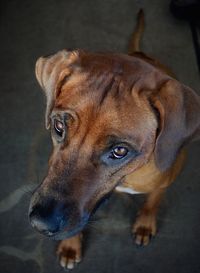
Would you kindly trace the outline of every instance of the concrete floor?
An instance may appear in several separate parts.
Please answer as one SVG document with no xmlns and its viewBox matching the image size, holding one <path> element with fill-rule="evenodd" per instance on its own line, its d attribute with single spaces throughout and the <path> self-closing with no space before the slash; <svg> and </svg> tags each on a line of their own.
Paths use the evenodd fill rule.
<svg viewBox="0 0 200 273">
<path fill-rule="evenodd" d="M 0 119 L 1 128 L 0 139 L 1 143 L 0 156 L 1 187 L 0 192 L 0 272 L 5 273 L 17 272 L 42 273 L 63 272 L 54 255 L 56 244 L 33 231 L 28 223 L 27 214 L 30 197 L 29 191 L 33 189 L 41 180 L 45 173 L 47 165 L 47 159 L 50 152 L 50 138 L 44 128 L 44 116 L 45 100 L 35 79 L 34 72 L 34 65 L 37 58 L 42 55 L 54 52 L 63 48 L 83 48 L 95 51 L 117 51 L 126 52 L 127 41 L 134 26 L 137 12 L 140 7 L 144 8 L 146 19 L 145 35 L 142 43 L 144 51 L 154 56 L 173 69 L 180 81 L 199 91 L 199 77 L 192 42 L 190 30 L 187 23 L 174 19 L 169 11 L 169 1 L 164 0 L 142 1 L 126 0 L 122 1 L 112 0 L 105 1 L 101 0 L 74 0 L 24 1 L 10 0 L 1 2 L 1 40 L 0 44 L 1 52 L 0 62 L 1 66 L 0 90 L 1 94 L 0 105 L 1 112 Z M 148 247 L 137 247 L 133 242 L 130 232 L 131 225 L 143 198 L 139 196 L 135 197 L 124 194 L 120 195 L 114 194 L 106 205 L 98 211 L 96 216 L 98 220 L 92 226 L 87 228 L 84 243 L 84 260 L 73 272 L 98 272 L 105 273 L 109 272 L 138 273 L 195 273 L 200 272 L 200 246 L 199 242 L 200 238 L 200 170 L 199 165 L 200 143 L 195 143 L 189 146 L 188 160 L 184 170 L 167 192 L 159 214 L 159 229 L 156 237 Z"/>
</svg>

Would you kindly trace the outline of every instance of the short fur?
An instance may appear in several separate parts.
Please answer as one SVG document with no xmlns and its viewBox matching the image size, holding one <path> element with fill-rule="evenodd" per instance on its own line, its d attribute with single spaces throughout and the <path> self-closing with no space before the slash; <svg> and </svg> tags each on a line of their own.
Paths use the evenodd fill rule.
<svg viewBox="0 0 200 273">
<path fill-rule="evenodd" d="M 56 239 L 63 239 L 57 250 L 61 266 L 71 268 L 81 259 L 81 232 L 98 203 L 115 189 L 126 189 L 147 194 L 147 200 L 140 212 L 132 229 L 137 244 L 148 244 L 151 236 L 156 234 L 156 216 L 161 198 L 167 187 L 173 182 L 183 166 L 185 155 L 185 147 L 189 142 L 198 138 L 200 134 L 200 99 L 194 91 L 177 81 L 169 70 L 157 61 L 139 52 L 139 45 L 144 26 L 144 14 L 140 11 L 137 26 L 130 44 L 129 51 L 130 55 L 111 53 L 91 53 L 80 50 L 73 51 L 63 50 L 49 57 L 41 57 L 36 64 L 36 77 L 47 97 L 46 120 L 46 127 L 51 129 L 54 148 L 49 161 L 49 169 L 47 175 L 32 197 L 30 207 L 30 218 L 32 225 L 42 233 Z M 129 158 L 122 161 L 112 161 L 109 156 L 112 149 L 116 144 L 124 145 L 124 142 L 130 148 Z M 55 124 L 58 120 L 65 127 L 61 138 L 55 130 Z"/>
</svg>

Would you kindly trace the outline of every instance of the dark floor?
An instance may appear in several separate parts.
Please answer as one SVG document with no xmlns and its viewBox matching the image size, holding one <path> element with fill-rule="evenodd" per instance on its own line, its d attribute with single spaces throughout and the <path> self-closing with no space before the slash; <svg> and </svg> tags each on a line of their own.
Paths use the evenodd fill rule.
<svg viewBox="0 0 200 273">
<path fill-rule="evenodd" d="M 139 8 L 143 6 L 146 16 L 146 28 L 142 46 L 146 52 L 153 55 L 172 68 L 179 80 L 192 87 L 198 92 L 199 86 L 199 77 L 192 43 L 190 30 L 187 24 L 173 18 L 168 10 L 169 1 L 165 0 L 142 1 L 130 0 L 119 1 L 115 0 L 67 0 L 42 0 L 26 1 L 9 0 L 1 2 L 1 40 L 0 45 L 1 51 L 1 81 L 0 118 L 1 130 L 0 139 L 1 143 L 0 158 L 1 185 L 0 192 L 0 236 L 0 272 L 5 273 L 17 272 L 42 273 L 63 272 L 54 255 L 56 244 L 33 231 L 29 225 L 27 215 L 30 196 L 28 192 L 40 181 L 45 173 L 48 155 L 50 151 L 50 139 L 44 129 L 44 115 L 45 100 L 35 79 L 34 72 L 34 65 L 37 58 L 41 55 L 51 53 L 63 48 L 83 48 L 95 51 L 113 50 L 126 52 L 127 41 L 134 25 L 136 14 Z M 159 232 L 148 247 L 138 247 L 133 243 L 130 233 L 130 229 L 138 208 L 142 201 L 140 196 L 134 197 L 123 194 L 119 196 L 113 195 L 109 202 L 97 213 L 98 221 L 86 230 L 87 237 L 84 242 L 84 260 L 73 272 L 98 272 L 105 273 L 109 272 L 138 273 L 193 273 L 200 272 L 200 215 L 200 170 L 199 166 L 200 143 L 195 143 L 190 146 L 187 165 L 175 184 L 168 190 L 159 215 Z"/>
</svg>

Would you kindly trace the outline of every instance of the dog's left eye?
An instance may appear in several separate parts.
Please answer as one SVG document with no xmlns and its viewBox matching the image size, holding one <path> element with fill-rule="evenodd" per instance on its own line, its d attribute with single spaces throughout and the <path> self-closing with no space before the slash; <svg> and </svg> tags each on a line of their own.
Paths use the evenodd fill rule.
<svg viewBox="0 0 200 273">
<path fill-rule="evenodd" d="M 121 159 L 125 157 L 128 153 L 128 149 L 126 147 L 120 146 L 118 146 L 114 148 L 113 149 L 111 153 L 110 158 L 115 159 Z"/>
<path fill-rule="evenodd" d="M 135 148 L 128 144 L 122 143 L 120 144 L 119 142 L 119 144 L 114 146 L 110 149 L 103 153 L 101 157 L 102 162 L 103 162 L 108 166 L 115 166 L 120 164 L 124 164 L 126 163 L 140 154 Z"/>
<path fill-rule="evenodd" d="M 55 119 L 54 122 L 54 127 L 56 134 L 60 137 L 62 137 L 64 132 L 64 123 L 59 120 Z"/>
</svg>

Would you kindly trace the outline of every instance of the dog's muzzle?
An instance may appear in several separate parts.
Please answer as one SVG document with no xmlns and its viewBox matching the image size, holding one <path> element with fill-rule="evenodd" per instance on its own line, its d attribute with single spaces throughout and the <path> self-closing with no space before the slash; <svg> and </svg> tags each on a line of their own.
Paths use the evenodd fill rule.
<svg viewBox="0 0 200 273">
<path fill-rule="evenodd" d="M 70 237 L 80 232 L 87 223 L 89 218 L 89 213 L 85 212 L 81 214 L 76 204 L 72 201 L 64 202 L 48 196 L 49 197 L 44 197 L 40 198 L 41 201 L 30 205 L 29 214 L 29 219 L 31 224 L 33 228 L 37 229 L 37 231 L 51 238 L 60 240 L 65 238 Z"/>
</svg>

